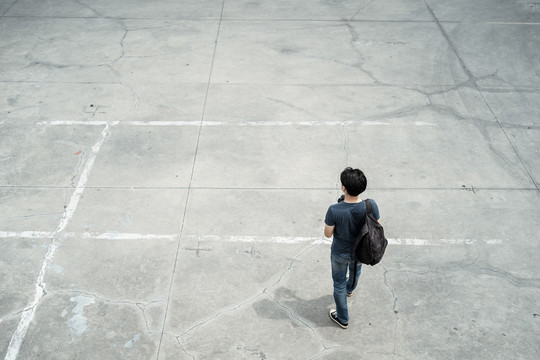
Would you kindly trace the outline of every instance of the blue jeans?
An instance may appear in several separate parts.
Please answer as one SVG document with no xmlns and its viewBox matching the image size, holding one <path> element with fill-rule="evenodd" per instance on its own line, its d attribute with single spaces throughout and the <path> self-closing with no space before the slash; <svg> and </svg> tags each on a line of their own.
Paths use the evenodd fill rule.
<svg viewBox="0 0 540 360">
<path fill-rule="evenodd" d="M 356 289 L 361 272 L 361 264 L 359 261 L 357 268 L 356 280 L 354 284 L 352 283 L 353 279 L 354 263 L 351 259 L 349 254 L 331 254 L 332 275 L 334 291 L 333 295 L 335 301 L 338 319 L 344 323 L 349 323 L 349 317 L 347 305 L 347 299 L 346 292 L 352 293 Z M 347 269 L 349 272 L 349 277 L 347 277 Z"/>
</svg>

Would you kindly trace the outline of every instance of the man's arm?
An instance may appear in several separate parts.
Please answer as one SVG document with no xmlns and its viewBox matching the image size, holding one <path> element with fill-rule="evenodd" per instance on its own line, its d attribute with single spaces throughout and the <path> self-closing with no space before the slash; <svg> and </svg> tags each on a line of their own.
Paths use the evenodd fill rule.
<svg viewBox="0 0 540 360">
<path fill-rule="evenodd" d="M 324 234 L 326 238 L 330 238 L 333 234 L 335 226 L 330 226 L 326 224 L 325 223 Z"/>
</svg>

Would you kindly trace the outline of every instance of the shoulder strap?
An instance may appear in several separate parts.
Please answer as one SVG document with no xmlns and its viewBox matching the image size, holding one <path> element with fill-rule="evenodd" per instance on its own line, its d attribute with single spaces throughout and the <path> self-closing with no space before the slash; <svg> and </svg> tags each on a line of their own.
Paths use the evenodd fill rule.
<svg viewBox="0 0 540 360">
<path fill-rule="evenodd" d="M 366 207 L 366 216 L 370 215 L 371 213 L 372 215 L 372 208 L 371 204 L 370 199 L 365 199 Z"/>
</svg>

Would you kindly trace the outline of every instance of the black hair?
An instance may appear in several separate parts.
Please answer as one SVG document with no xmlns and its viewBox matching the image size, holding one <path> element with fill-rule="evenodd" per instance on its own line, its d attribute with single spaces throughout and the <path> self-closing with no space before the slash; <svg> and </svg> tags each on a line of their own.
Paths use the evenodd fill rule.
<svg viewBox="0 0 540 360">
<path fill-rule="evenodd" d="M 350 167 L 346 167 L 348 168 L 344 169 L 340 176 L 341 184 L 346 188 L 347 192 L 350 196 L 357 196 L 363 192 L 364 192 L 367 186 L 367 180 L 363 172 L 358 169 L 354 169 Z"/>
</svg>

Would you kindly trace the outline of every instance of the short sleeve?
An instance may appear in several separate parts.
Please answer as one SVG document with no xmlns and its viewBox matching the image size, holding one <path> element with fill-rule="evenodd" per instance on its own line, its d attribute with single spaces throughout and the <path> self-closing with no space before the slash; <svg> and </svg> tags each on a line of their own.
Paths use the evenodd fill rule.
<svg viewBox="0 0 540 360">
<path fill-rule="evenodd" d="M 381 219 L 380 218 L 380 216 L 378 206 L 374 200 L 371 200 L 372 209 L 372 213 L 377 220 Z"/>
<path fill-rule="evenodd" d="M 329 226 L 335 226 L 335 223 L 331 209 L 331 207 L 329 207 L 326 214 L 325 219 L 325 224 Z"/>
</svg>

